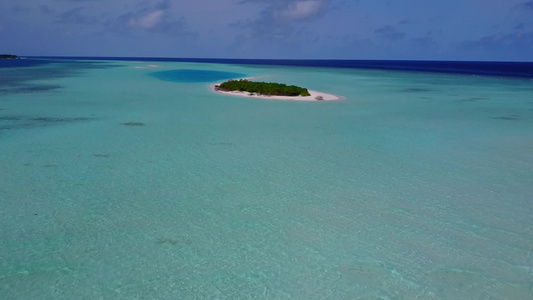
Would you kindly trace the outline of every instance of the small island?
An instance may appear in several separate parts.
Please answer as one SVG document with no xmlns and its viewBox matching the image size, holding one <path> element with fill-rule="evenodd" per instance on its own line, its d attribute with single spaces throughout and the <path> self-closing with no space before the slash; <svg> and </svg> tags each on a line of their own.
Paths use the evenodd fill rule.
<svg viewBox="0 0 533 300">
<path fill-rule="evenodd" d="M 0 54 L 0 59 L 18 59 L 19 57 L 15 55 L 7 54 Z"/>
<path fill-rule="evenodd" d="M 254 98 L 278 100 L 301 101 L 328 101 L 345 99 L 343 97 L 311 90 L 293 85 L 289 85 L 269 82 L 262 82 L 250 81 L 254 78 L 242 78 L 244 79 L 232 80 L 211 85 L 212 90 L 218 93 L 235 96 Z"/>
<path fill-rule="evenodd" d="M 300 87 L 292 85 L 290 86 L 283 84 L 267 82 L 258 82 L 250 81 L 246 79 L 242 79 L 238 80 L 230 80 L 222 83 L 214 88 L 224 91 L 237 91 L 263 95 L 268 96 L 310 96 L 309 91 L 305 88 Z"/>
</svg>

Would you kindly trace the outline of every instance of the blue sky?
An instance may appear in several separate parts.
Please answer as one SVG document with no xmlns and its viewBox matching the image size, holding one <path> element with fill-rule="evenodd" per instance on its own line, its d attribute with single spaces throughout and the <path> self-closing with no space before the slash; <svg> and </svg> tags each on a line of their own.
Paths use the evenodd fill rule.
<svg viewBox="0 0 533 300">
<path fill-rule="evenodd" d="M 533 61 L 533 0 L 290 0 L 95 0 L 18 0 L 0 2 L 0 52 L 24 55 L 184 57 L 237 58 L 369 59 L 495 60 Z"/>
</svg>

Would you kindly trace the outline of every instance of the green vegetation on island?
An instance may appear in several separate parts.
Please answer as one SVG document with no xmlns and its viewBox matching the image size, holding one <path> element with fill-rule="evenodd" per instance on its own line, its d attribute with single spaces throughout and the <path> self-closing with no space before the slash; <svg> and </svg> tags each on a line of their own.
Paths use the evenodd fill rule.
<svg viewBox="0 0 533 300">
<path fill-rule="evenodd" d="M 259 82 L 250 81 L 245 79 L 241 79 L 239 80 L 231 80 L 224 82 L 219 85 L 215 86 L 215 89 L 223 91 L 238 91 L 245 92 L 254 93 L 262 95 L 275 96 L 310 96 L 309 91 L 305 88 L 300 87 L 292 85 L 288 86 L 284 84 L 275 83 Z"/>
<path fill-rule="evenodd" d="M 0 59 L 18 59 L 19 57 L 15 55 L 7 54 L 0 54 Z"/>
</svg>

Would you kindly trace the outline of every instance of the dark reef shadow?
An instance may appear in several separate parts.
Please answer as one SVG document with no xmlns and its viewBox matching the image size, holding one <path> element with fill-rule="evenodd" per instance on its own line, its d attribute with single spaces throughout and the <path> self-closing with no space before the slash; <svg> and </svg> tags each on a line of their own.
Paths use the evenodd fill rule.
<svg viewBox="0 0 533 300">
<path fill-rule="evenodd" d="M 120 124 L 126 126 L 135 126 L 133 127 L 138 126 L 136 127 L 141 126 L 145 126 L 145 124 L 141 122 L 137 122 L 131 121 L 129 122 L 125 122 Z"/>
<path fill-rule="evenodd" d="M 433 89 L 421 88 L 408 88 L 401 90 L 401 92 L 412 93 L 417 93 L 429 92 L 433 92 L 437 91 Z"/>
<path fill-rule="evenodd" d="M 12 115 L 10 116 L 0 116 L 0 130 L 24 129 L 28 129 L 69 123 L 89 121 L 94 120 L 94 118 L 79 117 L 73 118 L 67 118 L 45 117 L 29 117 Z"/>
<path fill-rule="evenodd" d="M 175 246 L 183 246 L 190 245 L 192 244 L 192 240 L 187 236 L 178 236 L 174 238 L 157 238 L 155 242 L 155 244 L 162 245 L 166 245 L 164 244 Z"/>
<path fill-rule="evenodd" d="M 36 82 L 40 80 L 50 80 L 73 77 L 78 77 L 83 75 L 85 70 L 94 69 L 107 69 L 122 66 L 122 65 L 96 61 L 92 62 L 88 62 L 61 60 L 42 60 L 43 63 L 25 67 L 16 65 L 6 68 L 2 68 L 2 78 L 0 78 L 0 95 L 12 94 L 39 93 L 55 91 L 63 87 L 61 85 Z"/>
<path fill-rule="evenodd" d="M 506 116 L 501 116 L 495 117 L 491 117 L 491 119 L 504 120 L 519 120 L 520 115 L 510 115 Z"/>
<path fill-rule="evenodd" d="M 489 98 L 483 97 L 470 97 L 472 98 L 468 98 L 455 101 L 456 102 L 460 102 L 458 103 L 465 102 L 474 102 L 482 100 L 486 100 Z"/>
<path fill-rule="evenodd" d="M 61 88 L 61 86 L 57 85 L 32 84 L 22 84 L 13 86 L 5 87 L 0 87 L 0 94 L 14 94 L 33 93 L 37 93 L 48 92 L 57 90 Z"/>
<path fill-rule="evenodd" d="M 41 167 L 46 168 L 54 168 L 58 166 L 59 165 L 53 164 L 44 164 L 46 165 L 42 165 Z"/>
</svg>

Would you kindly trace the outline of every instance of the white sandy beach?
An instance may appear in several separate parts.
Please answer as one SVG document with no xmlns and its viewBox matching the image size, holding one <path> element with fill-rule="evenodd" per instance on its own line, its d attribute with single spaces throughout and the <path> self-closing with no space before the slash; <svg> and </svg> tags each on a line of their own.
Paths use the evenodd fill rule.
<svg viewBox="0 0 533 300">
<path fill-rule="evenodd" d="M 141 66 L 133 67 L 136 69 L 155 69 L 160 67 L 158 65 L 150 64 L 146 66 Z"/>
<path fill-rule="evenodd" d="M 264 99 L 271 100 L 299 101 L 330 101 L 341 100 L 345 99 L 344 97 L 317 91 L 308 89 L 310 96 L 272 96 L 246 92 L 236 91 L 225 91 L 217 90 L 216 86 L 220 85 L 222 82 L 218 83 L 212 84 L 210 86 L 214 92 L 226 95 L 243 97 Z M 257 77 L 251 77 L 249 78 L 244 78 L 242 79 L 251 80 Z"/>
</svg>

